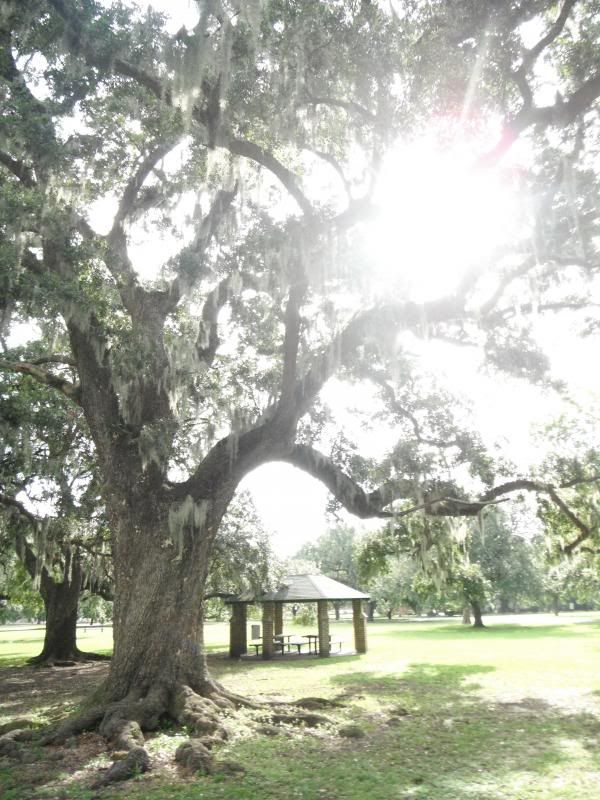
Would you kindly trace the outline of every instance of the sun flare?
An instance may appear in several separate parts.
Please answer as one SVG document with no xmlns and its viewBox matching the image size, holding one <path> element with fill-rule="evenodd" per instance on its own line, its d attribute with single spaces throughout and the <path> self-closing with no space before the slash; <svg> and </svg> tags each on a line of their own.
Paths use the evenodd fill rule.
<svg viewBox="0 0 600 800">
<path fill-rule="evenodd" d="M 522 225 L 517 209 L 518 205 L 514 177 L 495 170 L 476 170 L 467 156 L 457 151 L 437 149 L 426 143 L 398 146 L 385 161 L 376 187 L 374 200 L 379 212 L 371 227 L 369 241 L 376 278 L 388 292 L 392 288 L 405 292 L 413 299 L 421 302 L 434 299 L 454 291 L 466 271 L 475 265 L 484 270 L 486 263 L 504 242 L 515 236 Z"/>
</svg>

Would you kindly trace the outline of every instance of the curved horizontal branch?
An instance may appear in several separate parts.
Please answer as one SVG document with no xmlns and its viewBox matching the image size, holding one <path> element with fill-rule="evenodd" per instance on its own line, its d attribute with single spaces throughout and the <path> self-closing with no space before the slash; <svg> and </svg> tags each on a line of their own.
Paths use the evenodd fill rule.
<svg viewBox="0 0 600 800">
<path fill-rule="evenodd" d="M 30 362 L 32 364 L 38 366 L 48 363 L 54 363 L 67 365 L 75 368 L 77 365 L 72 356 L 65 354 L 50 354 L 38 357 Z"/>
<path fill-rule="evenodd" d="M 328 457 L 311 447 L 304 445 L 296 445 L 289 454 L 283 456 L 280 460 L 299 468 L 324 484 L 338 501 L 351 513 L 363 519 L 372 518 L 393 518 L 395 513 L 383 510 L 385 506 L 394 498 L 387 497 L 385 492 L 380 490 L 370 493 L 365 492 L 359 485 Z M 414 489 L 414 484 L 406 482 L 406 488 L 411 494 Z"/>
<path fill-rule="evenodd" d="M 288 192 L 296 201 L 298 205 L 305 215 L 310 216 L 315 212 L 312 205 L 299 186 L 297 176 L 280 162 L 269 152 L 250 141 L 235 138 L 228 141 L 222 140 L 221 144 L 233 154 L 245 157 L 266 168 L 276 176 Z"/>
<path fill-rule="evenodd" d="M 0 360 L 0 369 L 29 376 L 38 382 L 57 390 L 74 402 L 81 406 L 81 388 L 79 384 L 74 384 L 67 380 L 50 372 L 41 369 L 33 363 L 27 362 L 15 362 Z"/>
<path fill-rule="evenodd" d="M 298 103 L 298 106 L 307 105 L 323 105 L 335 108 L 340 108 L 350 113 L 357 114 L 370 122 L 374 122 L 378 119 L 376 115 L 365 107 L 355 101 L 341 100 L 343 99 L 321 96 L 314 96 L 307 91 L 307 100 L 303 103 Z"/>
<path fill-rule="evenodd" d="M 503 494 L 525 490 L 548 495 L 552 501 L 579 532 L 578 537 L 562 548 L 563 553 L 570 554 L 582 542 L 592 536 L 593 530 L 579 518 L 559 495 L 556 487 L 548 484 L 543 484 L 527 479 L 520 479 L 498 486 L 486 493 L 485 498 L 493 498 Z M 583 479 L 579 481 L 571 481 L 558 488 L 570 488 L 580 483 L 600 482 L 600 476 L 593 479 Z"/>
</svg>

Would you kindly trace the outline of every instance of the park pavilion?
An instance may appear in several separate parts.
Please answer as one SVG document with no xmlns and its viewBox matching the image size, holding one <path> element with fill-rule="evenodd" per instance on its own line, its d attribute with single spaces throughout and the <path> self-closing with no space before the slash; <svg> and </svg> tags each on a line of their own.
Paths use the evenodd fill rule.
<svg viewBox="0 0 600 800">
<path fill-rule="evenodd" d="M 278 647 L 282 653 L 286 650 L 280 643 L 284 641 L 283 620 L 283 608 L 284 604 L 317 603 L 317 631 L 315 651 L 322 657 L 330 656 L 331 640 L 329 633 L 328 602 L 352 602 L 355 652 L 364 654 L 367 650 L 366 631 L 366 616 L 363 610 L 363 602 L 369 599 L 368 595 L 323 575 L 302 574 L 286 576 L 276 590 L 260 594 L 244 593 L 236 597 L 227 598 L 226 602 L 232 606 L 232 614 L 230 624 L 230 656 L 235 659 L 248 652 L 247 625 L 247 609 L 249 605 L 258 604 L 262 606 L 262 628 L 261 649 L 263 659 L 272 659 Z"/>
</svg>

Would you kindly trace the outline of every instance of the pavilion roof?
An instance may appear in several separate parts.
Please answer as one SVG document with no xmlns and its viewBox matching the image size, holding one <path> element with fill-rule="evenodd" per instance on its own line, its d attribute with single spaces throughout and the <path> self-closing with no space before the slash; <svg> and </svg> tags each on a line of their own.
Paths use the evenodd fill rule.
<svg viewBox="0 0 600 800">
<path fill-rule="evenodd" d="M 252 593 L 247 592 L 225 601 L 229 603 L 241 602 L 245 603 L 278 602 L 314 602 L 320 600 L 338 601 L 360 599 L 370 599 L 368 595 L 331 578 L 324 575 L 316 575 L 303 574 L 299 575 L 290 575 L 283 578 L 278 588 L 272 591 L 261 594 L 252 595 Z"/>
</svg>

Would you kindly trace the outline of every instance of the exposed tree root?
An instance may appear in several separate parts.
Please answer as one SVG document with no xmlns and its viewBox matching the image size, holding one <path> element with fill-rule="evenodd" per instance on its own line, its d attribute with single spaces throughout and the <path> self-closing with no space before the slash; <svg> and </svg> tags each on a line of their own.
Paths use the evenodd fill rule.
<svg viewBox="0 0 600 800">
<path fill-rule="evenodd" d="M 329 708 L 340 708 L 344 707 L 344 704 L 338 700 L 334 700 L 317 697 L 308 697 L 306 698 L 302 698 L 294 702 L 292 705 L 308 710 L 313 710 Z"/>
<path fill-rule="evenodd" d="M 232 773 L 239 773 L 241 769 L 234 764 L 215 762 L 211 750 L 213 746 L 222 742 L 229 736 L 221 720 L 224 711 L 240 706 L 259 708 L 258 704 L 229 692 L 215 682 L 207 681 L 202 687 L 202 694 L 186 685 L 179 685 L 174 688 L 156 685 L 144 692 L 139 690 L 133 691 L 122 700 L 91 708 L 77 716 L 66 720 L 42 738 L 42 744 L 60 744 L 87 730 L 96 730 L 103 736 L 116 761 L 95 782 L 94 787 L 105 786 L 113 782 L 125 780 L 150 769 L 151 759 L 145 747 L 145 734 L 155 730 L 167 719 L 186 728 L 190 733 L 191 739 L 179 748 L 176 754 L 176 761 L 188 770 L 211 773 L 216 765 Z M 6 749 L 16 753 L 16 746 L 7 743 Z"/>
<path fill-rule="evenodd" d="M 27 664 L 34 666 L 45 667 L 59 667 L 76 666 L 77 664 L 101 661 L 110 661 L 110 656 L 102 654 L 85 652 L 78 650 L 71 653 L 67 656 L 63 655 L 59 657 L 55 655 L 42 653 L 27 660 Z"/>
<path fill-rule="evenodd" d="M 312 713 L 305 713 L 285 714 L 275 714 L 272 718 L 273 723 L 278 724 L 285 724 L 309 727 L 311 728 L 330 723 L 330 719 L 321 715 Z"/>
<path fill-rule="evenodd" d="M 9 731 L 0 736 L 0 756 L 6 756 L 20 760 L 22 749 L 22 743 L 32 741 L 35 736 L 35 731 L 31 729 L 26 729 L 18 728 Z"/>
<path fill-rule="evenodd" d="M 167 721 L 186 727 L 191 739 L 179 746 L 174 758 L 185 770 L 207 774 L 218 772 L 240 774 L 244 770 L 234 762 L 216 761 L 212 749 L 227 740 L 228 734 L 223 724 L 223 712 L 239 707 L 263 710 L 267 709 L 278 710 L 272 716 L 272 729 L 276 725 L 298 725 L 313 727 L 332 722 L 326 717 L 313 712 L 314 709 L 339 707 L 340 703 L 322 698 L 304 698 L 291 704 L 258 703 L 230 692 L 214 681 L 205 681 L 198 691 L 188 685 L 180 684 L 175 687 L 157 684 L 145 691 L 138 689 L 131 691 L 124 699 L 91 708 L 76 717 L 68 719 L 41 739 L 42 744 L 60 744 L 87 730 L 96 730 L 106 741 L 115 761 L 95 782 L 94 787 L 102 787 L 114 782 L 126 780 L 151 768 L 151 759 L 145 747 L 145 734 L 154 730 Z M 6 752 L 18 756 L 19 744 L 12 736 L 5 744 Z"/>
</svg>

